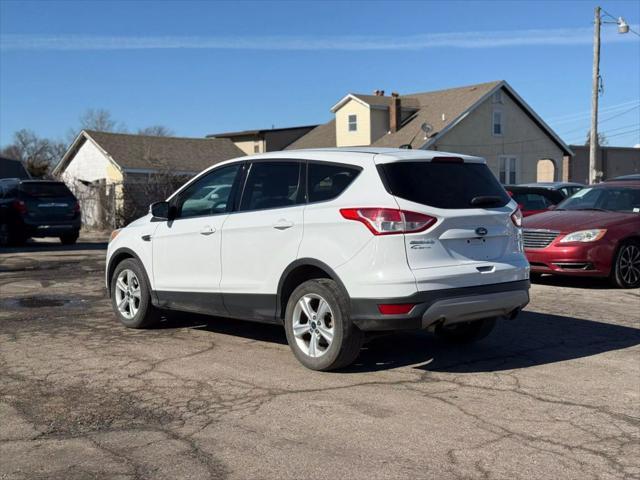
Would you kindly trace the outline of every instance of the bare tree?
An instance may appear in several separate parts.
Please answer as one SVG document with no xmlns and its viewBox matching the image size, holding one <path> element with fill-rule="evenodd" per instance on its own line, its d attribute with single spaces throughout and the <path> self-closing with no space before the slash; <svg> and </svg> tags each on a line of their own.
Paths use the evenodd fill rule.
<svg viewBox="0 0 640 480">
<path fill-rule="evenodd" d="M 167 127 L 162 125 L 154 125 L 139 129 L 137 133 L 140 135 L 154 136 L 161 137 L 169 137 L 175 135 L 174 131 Z"/>
<path fill-rule="evenodd" d="M 45 138 L 38 137 L 36 133 L 27 129 L 23 129 L 14 133 L 13 142 L 2 150 L 2 155 L 19 160 L 24 164 L 30 175 L 37 178 L 46 176 L 51 168 L 61 157 L 64 152 L 64 145 L 60 142 L 53 141 Z"/>
<path fill-rule="evenodd" d="M 80 125 L 80 129 L 87 129 L 108 132 L 116 131 L 117 122 L 112 118 L 110 111 L 103 109 L 94 109 L 90 108 L 81 115 L 79 119 Z"/>
<path fill-rule="evenodd" d="M 598 146 L 604 146 L 608 145 L 608 140 L 603 132 L 598 132 L 597 136 L 598 138 Z M 590 142 L 590 131 L 591 130 L 587 131 L 585 145 L 589 146 Z"/>
</svg>

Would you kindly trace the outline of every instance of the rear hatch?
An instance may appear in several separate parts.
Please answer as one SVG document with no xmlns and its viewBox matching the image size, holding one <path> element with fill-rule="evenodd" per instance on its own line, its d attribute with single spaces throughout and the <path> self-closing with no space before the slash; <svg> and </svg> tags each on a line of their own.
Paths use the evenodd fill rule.
<svg viewBox="0 0 640 480">
<path fill-rule="evenodd" d="M 25 203 L 28 218 L 31 222 L 46 223 L 50 222 L 54 223 L 58 223 L 71 220 L 75 218 L 78 212 L 77 201 L 75 197 L 63 182 L 35 181 L 29 181 L 27 182 L 22 182 L 19 189 L 20 193 L 20 199 Z"/>
<path fill-rule="evenodd" d="M 378 169 L 387 189 L 396 199 L 401 209 L 428 215 L 437 218 L 435 226 L 424 232 L 405 234 L 405 244 L 408 262 L 411 269 L 419 269 L 496 261 L 512 250 L 515 230 L 511 218 L 514 209 L 509 204 L 511 199 L 485 164 L 479 161 L 466 161 L 453 157 L 444 157 L 427 160 L 412 160 L 378 164 Z"/>
</svg>

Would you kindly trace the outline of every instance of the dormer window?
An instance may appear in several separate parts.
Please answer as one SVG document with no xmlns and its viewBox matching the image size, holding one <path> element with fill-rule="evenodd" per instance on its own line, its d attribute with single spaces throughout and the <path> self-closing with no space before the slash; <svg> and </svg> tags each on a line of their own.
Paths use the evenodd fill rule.
<svg viewBox="0 0 640 480">
<path fill-rule="evenodd" d="M 351 132 L 356 132 L 357 130 L 357 115 L 353 114 L 348 116 L 348 131 Z"/>
</svg>

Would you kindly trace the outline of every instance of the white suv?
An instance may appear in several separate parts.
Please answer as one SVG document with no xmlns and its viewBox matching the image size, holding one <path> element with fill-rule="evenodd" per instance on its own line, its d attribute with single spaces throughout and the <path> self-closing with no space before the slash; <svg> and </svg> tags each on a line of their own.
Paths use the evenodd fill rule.
<svg viewBox="0 0 640 480">
<path fill-rule="evenodd" d="M 113 233 L 107 252 L 106 282 L 116 314 L 125 326 L 138 329 L 153 324 L 164 309 L 196 312 L 262 322 L 284 324 L 289 345 L 300 362 L 314 370 L 330 370 L 346 366 L 356 360 L 365 332 L 431 328 L 448 341 L 467 342 L 487 336 L 498 317 L 513 318 L 529 301 L 529 265 L 523 253 L 519 210 L 481 158 L 420 150 L 353 148 L 277 152 L 240 158 L 215 165 L 194 178 L 165 201 L 153 204 L 148 215 Z"/>
</svg>

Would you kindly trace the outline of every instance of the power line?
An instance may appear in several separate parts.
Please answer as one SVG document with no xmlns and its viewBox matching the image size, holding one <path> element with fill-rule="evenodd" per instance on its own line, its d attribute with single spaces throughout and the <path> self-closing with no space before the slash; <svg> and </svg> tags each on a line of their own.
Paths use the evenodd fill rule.
<svg viewBox="0 0 640 480">
<path fill-rule="evenodd" d="M 569 123 L 574 121 L 578 121 L 582 117 L 586 117 L 590 116 L 591 112 L 592 111 L 585 111 L 577 112 L 560 116 L 547 118 L 547 123 Z M 598 110 L 602 113 L 605 112 L 609 112 L 623 108 L 630 106 L 628 105 L 638 104 L 638 99 L 634 99 L 606 107 L 601 108 Z"/>
<path fill-rule="evenodd" d="M 640 108 L 640 104 L 637 105 L 629 109 L 611 116 L 601 120 L 598 122 L 598 126 L 610 120 L 621 116 L 634 110 L 638 108 Z M 585 128 L 584 126 L 578 128 L 562 132 L 561 135 L 565 135 L 577 131 L 583 130 Z M 587 129 L 588 131 L 588 127 L 586 127 Z"/>
</svg>

